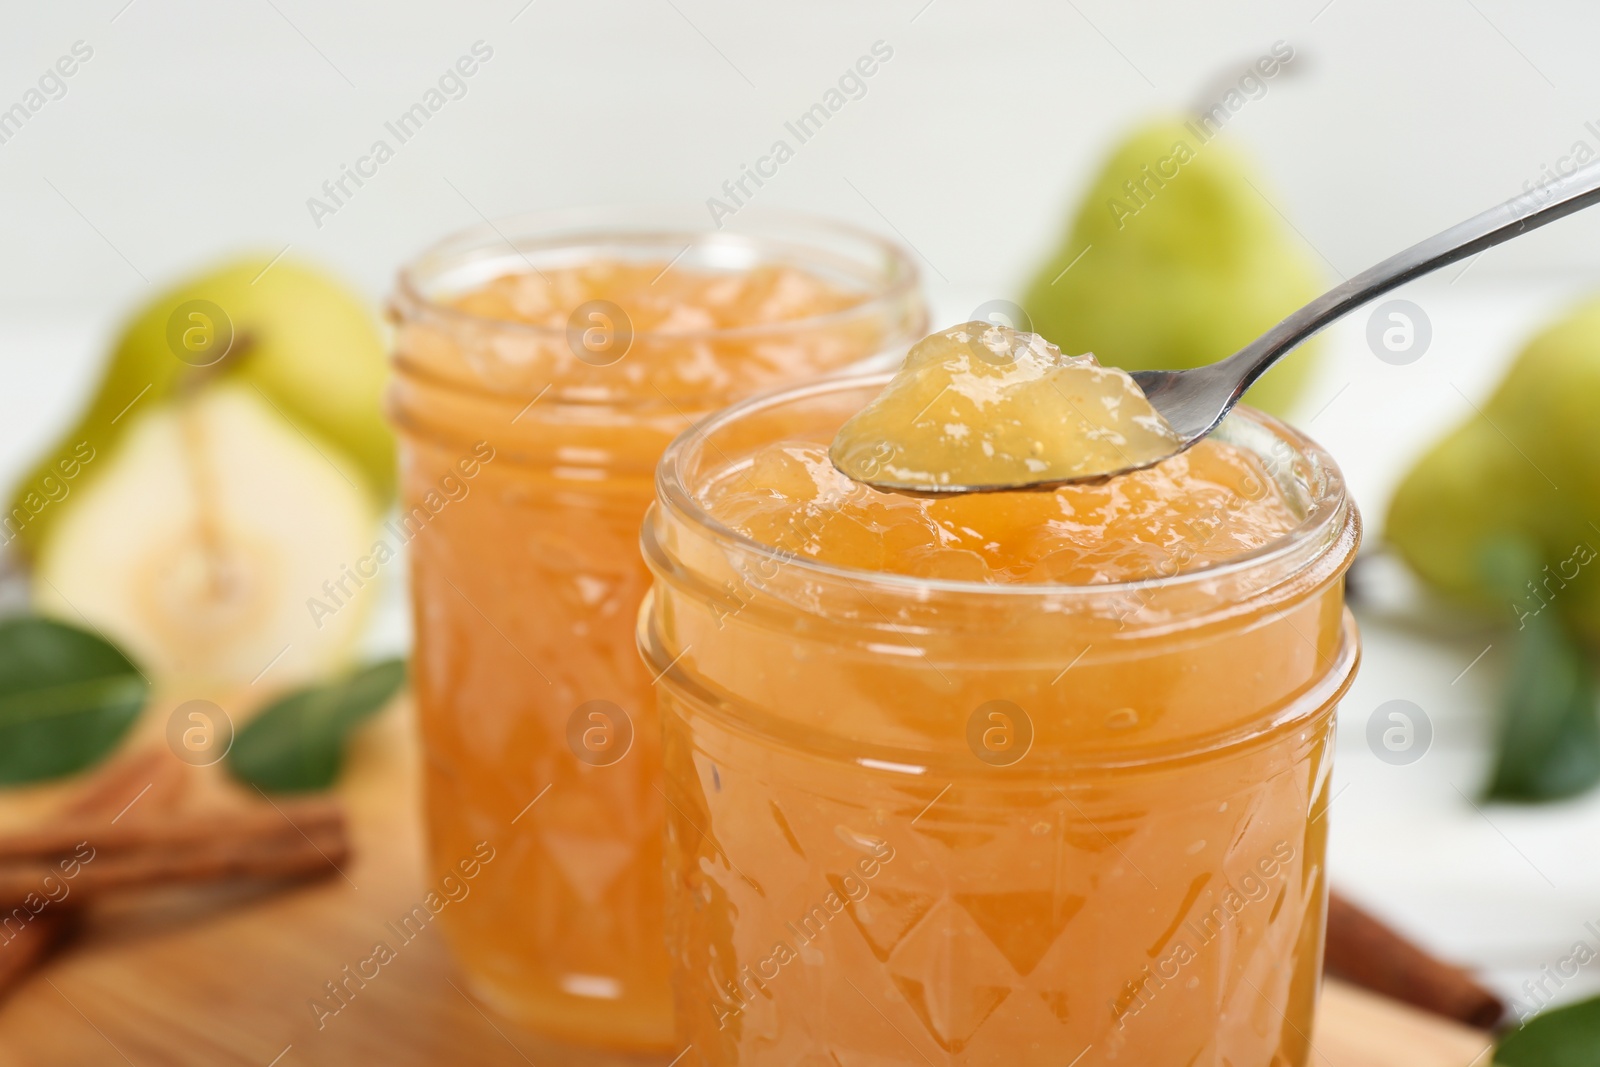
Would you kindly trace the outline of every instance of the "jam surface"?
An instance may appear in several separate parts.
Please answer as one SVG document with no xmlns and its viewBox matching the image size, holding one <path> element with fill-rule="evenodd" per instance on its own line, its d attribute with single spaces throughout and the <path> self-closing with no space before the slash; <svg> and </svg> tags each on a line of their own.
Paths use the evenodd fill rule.
<svg viewBox="0 0 1600 1067">
<path fill-rule="evenodd" d="M 776 443 L 706 486 L 701 495 L 703 505 L 723 524 L 761 543 L 824 563 L 924 577 L 996 583 L 1094 584 L 1169 576 L 1231 559 L 1268 544 L 1297 525 L 1300 518 L 1256 454 L 1209 438 L 1158 465 L 1096 483 L 1079 483 L 1051 490 L 924 497 L 883 491 L 850 479 L 833 467 L 822 445 L 803 442 Z"/>
</svg>

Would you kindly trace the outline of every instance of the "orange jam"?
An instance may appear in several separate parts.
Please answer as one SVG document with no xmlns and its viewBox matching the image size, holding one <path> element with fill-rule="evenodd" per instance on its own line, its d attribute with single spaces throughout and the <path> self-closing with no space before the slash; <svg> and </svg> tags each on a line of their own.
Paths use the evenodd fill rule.
<svg viewBox="0 0 1600 1067">
<path fill-rule="evenodd" d="M 430 885 L 487 842 L 497 856 L 474 882 L 472 897 L 441 912 L 440 923 L 471 992 L 504 1015 L 556 1040 L 622 1049 L 667 1049 L 674 1039 L 668 960 L 663 943 L 661 771 L 653 677 L 634 649 L 633 622 L 649 581 L 636 545 L 659 453 L 692 420 L 749 392 L 853 365 L 919 332 L 922 315 L 909 262 L 882 242 L 814 223 L 773 232 L 614 226 L 557 230 L 512 222 L 458 239 L 426 255 L 401 275 L 392 410 L 403 437 L 400 535 L 410 549 L 416 649 L 412 668 L 423 742 Z"/>
<path fill-rule="evenodd" d="M 1238 412 L 1213 439 L 1154 467 L 1104 482 L 1045 491 L 930 498 L 881 492 L 847 480 L 829 465 L 828 443 L 887 379 L 814 385 L 735 406 L 669 448 L 642 542 L 656 581 L 640 619 L 640 644 L 660 690 L 667 780 L 669 932 L 684 1044 L 708 1067 L 815 1064 L 1065 1066 L 1306 1065 L 1321 963 L 1333 707 L 1354 673 L 1357 646 L 1341 590 L 1360 526 L 1337 471 L 1314 443 L 1252 411 Z"/>
</svg>

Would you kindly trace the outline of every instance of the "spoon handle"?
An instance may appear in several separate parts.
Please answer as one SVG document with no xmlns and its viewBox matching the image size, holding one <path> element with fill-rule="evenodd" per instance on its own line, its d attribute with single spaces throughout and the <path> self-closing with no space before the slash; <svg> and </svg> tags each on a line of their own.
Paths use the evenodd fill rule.
<svg viewBox="0 0 1600 1067">
<path fill-rule="evenodd" d="M 1238 380 L 1240 393 L 1290 350 L 1349 311 L 1409 281 L 1559 219 L 1600 201 L 1600 161 L 1503 203 L 1401 251 L 1344 282 L 1282 320 L 1276 326 L 1222 362 Z"/>
</svg>

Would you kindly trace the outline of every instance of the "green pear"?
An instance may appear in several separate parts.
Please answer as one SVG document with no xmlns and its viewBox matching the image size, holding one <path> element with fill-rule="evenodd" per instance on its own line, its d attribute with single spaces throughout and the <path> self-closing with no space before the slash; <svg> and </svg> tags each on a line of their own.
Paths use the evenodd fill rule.
<svg viewBox="0 0 1600 1067">
<path fill-rule="evenodd" d="M 141 311 L 123 331 L 98 388 L 79 421 L 20 483 L 3 523 L 7 542 L 17 537 L 31 554 L 39 554 L 52 528 L 75 506 L 73 499 L 106 468 L 123 435 L 141 412 L 221 377 L 238 382 L 291 423 L 345 454 L 378 500 L 388 499 L 394 484 L 394 445 L 380 407 L 386 367 L 384 342 L 368 305 L 333 278 L 300 263 L 255 258 L 236 261 L 167 291 Z"/>
<path fill-rule="evenodd" d="M 1600 640 L 1600 579 L 1592 572 L 1600 544 L 1600 436 L 1595 426 L 1594 401 L 1600 394 L 1600 302 L 1586 304 L 1537 335 L 1517 357 L 1493 395 L 1459 427 L 1426 452 L 1399 484 L 1386 516 L 1386 536 L 1416 573 L 1440 590 L 1517 618 L 1548 604 L 1573 621 L 1589 637 Z M 1489 575 L 1488 553 L 1506 543 L 1527 545 L 1546 567 L 1525 595 L 1511 604 Z"/>
<path fill-rule="evenodd" d="M 1323 291 L 1319 276 L 1286 224 L 1258 189 L 1263 182 L 1240 153 L 1193 122 L 1171 119 L 1142 126 L 1116 149 L 1088 192 L 1062 244 L 1028 289 L 1023 304 L 1034 330 L 1070 354 L 1093 353 L 1102 364 L 1133 370 L 1193 368 L 1228 356 Z M 1314 343 L 1302 346 L 1260 380 L 1246 397 L 1253 404 L 1280 415 L 1296 400 L 1312 366 Z"/>
</svg>

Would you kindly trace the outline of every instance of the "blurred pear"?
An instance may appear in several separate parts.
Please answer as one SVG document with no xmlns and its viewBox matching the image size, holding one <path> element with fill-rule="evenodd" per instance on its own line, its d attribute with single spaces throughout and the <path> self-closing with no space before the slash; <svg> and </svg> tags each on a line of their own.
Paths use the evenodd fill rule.
<svg viewBox="0 0 1600 1067">
<path fill-rule="evenodd" d="M 1418 574 L 1440 590 L 1517 617 L 1550 604 L 1591 639 L 1600 639 L 1600 579 L 1593 564 L 1600 544 L 1600 439 L 1594 408 L 1600 395 L 1600 299 L 1584 305 L 1531 339 L 1490 399 L 1462 425 L 1429 449 L 1402 480 L 1390 504 L 1385 535 Z M 1545 567 L 1521 600 L 1510 604 L 1489 577 L 1488 554 L 1504 543 L 1527 544 Z"/>
<path fill-rule="evenodd" d="M 394 485 L 394 444 L 380 407 L 386 372 L 384 344 L 371 311 L 361 298 L 321 271 L 292 261 L 252 258 L 235 261 L 169 290 L 145 307 L 123 331 L 100 383 L 81 418 L 19 484 L 7 514 L 6 530 L 36 557 L 47 545 L 51 529 L 76 507 L 76 500 L 113 462 L 123 437 L 142 412 L 220 378 L 238 382 L 276 413 L 341 452 L 378 500 L 387 500 Z"/>
<path fill-rule="evenodd" d="M 1102 364 L 1130 369 L 1189 369 L 1226 357 L 1323 291 L 1321 282 L 1296 237 L 1258 190 L 1264 182 L 1240 153 L 1195 123 L 1173 118 L 1142 125 L 1117 147 L 1089 190 L 1061 246 L 1035 278 L 1023 301 L 1034 329 L 1069 354 L 1093 353 Z M 1315 340 L 1290 355 L 1251 389 L 1246 400 L 1275 414 L 1283 414 L 1299 395 L 1314 361 Z"/>
</svg>

